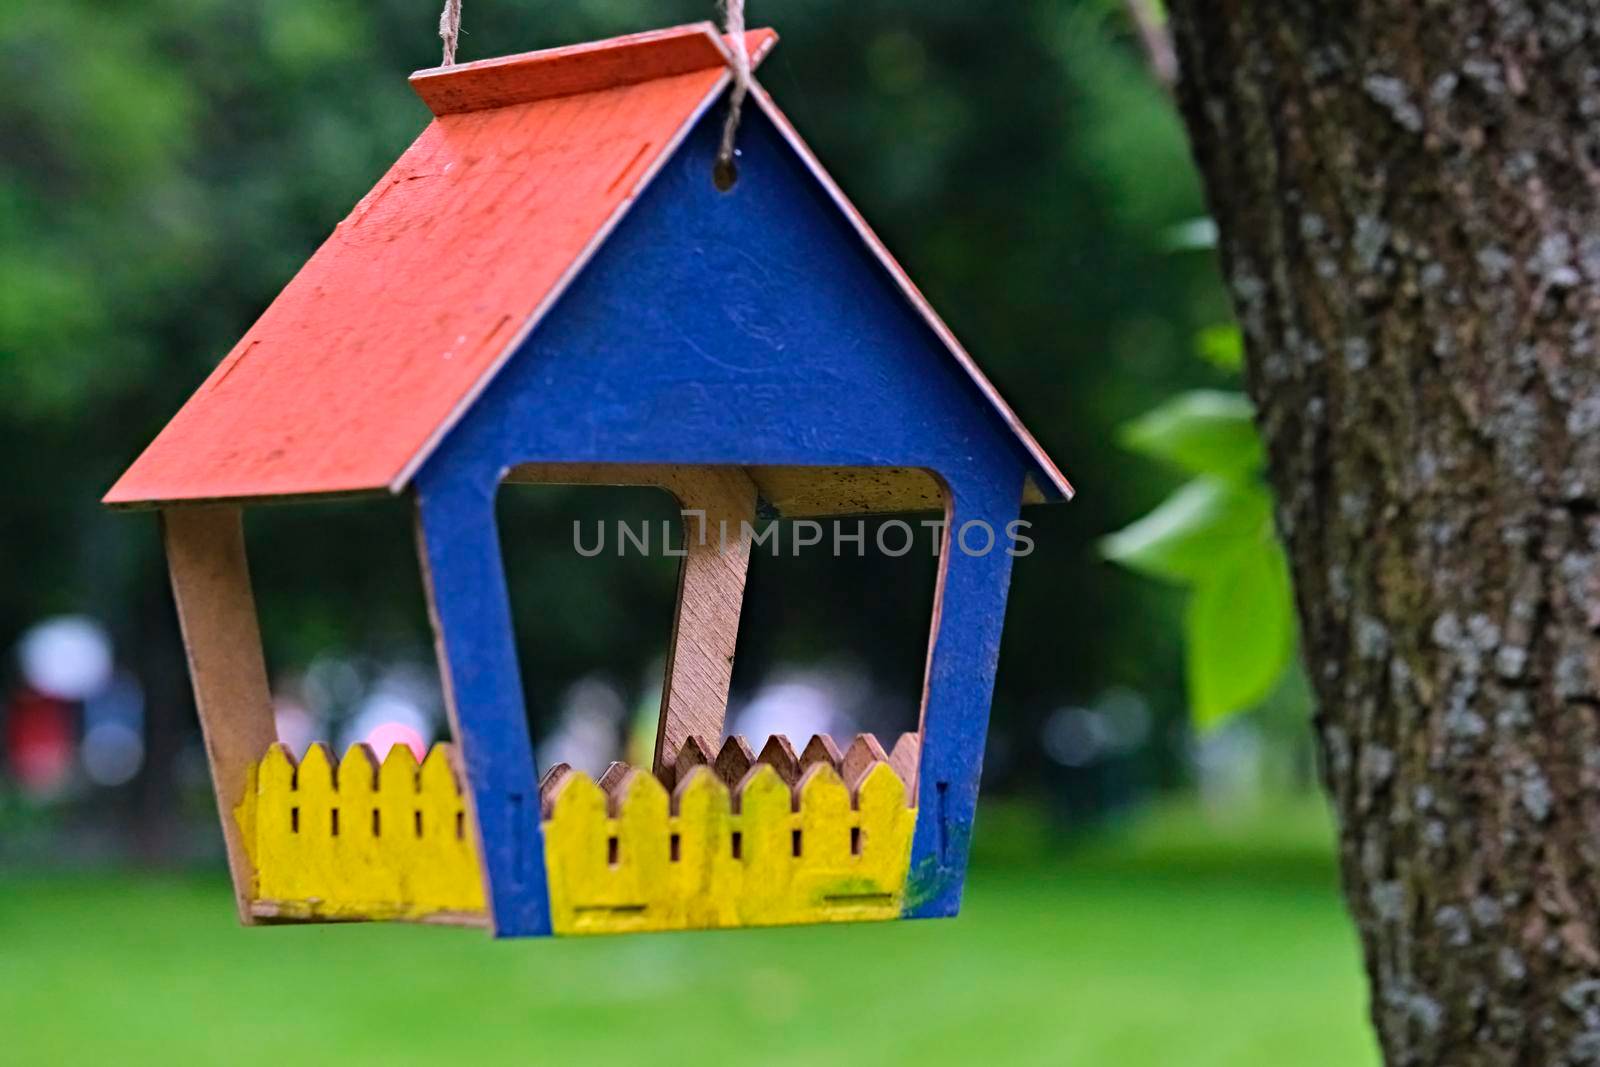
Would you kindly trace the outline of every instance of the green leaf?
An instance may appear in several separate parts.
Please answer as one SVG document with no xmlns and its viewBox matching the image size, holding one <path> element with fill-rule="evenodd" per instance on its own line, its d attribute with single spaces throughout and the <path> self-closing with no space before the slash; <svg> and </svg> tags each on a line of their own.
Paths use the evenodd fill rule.
<svg viewBox="0 0 1600 1067">
<path fill-rule="evenodd" d="M 1264 462 L 1264 452 L 1253 421 L 1253 408 L 1248 398 L 1239 393 L 1197 389 L 1183 394 L 1123 426 L 1120 440 L 1130 450 L 1203 474 L 1241 475 L 1260 470 Z"/>
<path fill-rule="evenodd" d="M 1241 368 L 1243 361 L 1243 346 L 1242 333 L 1236 325 L 1228 324 L 1210 326 L 1201 330 L 1196 337 L 1196 351 L 1201 358 L 1222 370 L 1236 372 Z"/>
<path fill-rule="evenodd" d="M 1239 553 L 1194 587 L 1184 618 L 1187 686 L 1193 722 L 1199 729 L 1209 729 L 1261 702 L 1272 690 L 1291 661 L 1295 631 L 1291 589 L 1286 558 L 1277 539 L 1269 537 Z"/>
<path fill-rule="evenodd" d="M 1149 514 L 1101 540 L 1100 549 L 1107 558 L 1148 576 L 1185 583 L 1202 583 L 1243 551 L 1271 537 L 1271 497 L 1264 485 L 1258 482 L 1239 482 L 1205 475 L 1182 486 Z"/>
</svg>

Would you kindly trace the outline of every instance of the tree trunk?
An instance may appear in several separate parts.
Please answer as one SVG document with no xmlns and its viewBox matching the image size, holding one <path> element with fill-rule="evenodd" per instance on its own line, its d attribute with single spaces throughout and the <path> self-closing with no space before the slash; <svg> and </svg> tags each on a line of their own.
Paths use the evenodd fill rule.
<svg viewBox="0 0 1600 1067">
<path fill-rule="evenodd" d="M 1600 7 L 1595 0 L 1379 3 L 1374 0 L 1169 0 L 1182 71 L 1178 94 L 1219 227 L 1224 267 L 1248 344 L 1248 381 L 1269 451 L 1280 529 L 1292 557 L 1307 665 L 1315 685 L 1324 776 L 1339 816 L 1342 873 L 1372 982 L 1372 1017 L 1389 1064 L 1600 1064 L 1600 364 Z"/>
</svg>

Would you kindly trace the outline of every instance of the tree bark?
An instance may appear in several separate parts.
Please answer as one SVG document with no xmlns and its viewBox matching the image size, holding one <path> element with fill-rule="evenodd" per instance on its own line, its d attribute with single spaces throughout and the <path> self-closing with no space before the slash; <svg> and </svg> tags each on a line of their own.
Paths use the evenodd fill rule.
<svg viewBox="0 0 1600 1067">
<path fill-rule="evenodd" d="M 1304 655 L 1315 686 L 1324 777 L 1339 817 L 1342 874 L 1372 983 L 1371 1013 L 1388 1064 L 1600 1064 L 1600 408 L 1600 5 L 1592 0 L 1380 3 L 1376 0 L 1169 0 L 1182 71 L 1179 97 L 1218 226 L 1225 273 L 1247 341 L 1247 384 L 1257 405 L 1296 585 Z"/>
</svg>

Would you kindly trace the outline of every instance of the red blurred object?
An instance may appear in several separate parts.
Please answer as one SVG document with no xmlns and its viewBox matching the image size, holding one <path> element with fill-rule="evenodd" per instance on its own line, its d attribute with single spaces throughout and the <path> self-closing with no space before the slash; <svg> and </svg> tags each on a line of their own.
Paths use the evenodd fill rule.
<svg viewBox="0 0 1600 1067">
<path fill-rule="evenodd" d="M 3 740 L 6 763 L 12 777 L 26 793 L 49 794 L 63 786 L 71 770 L 74 752 L 73 707 L 61 700 L 25 689 L 14 696 L 5 715 Z"/>
</svg>

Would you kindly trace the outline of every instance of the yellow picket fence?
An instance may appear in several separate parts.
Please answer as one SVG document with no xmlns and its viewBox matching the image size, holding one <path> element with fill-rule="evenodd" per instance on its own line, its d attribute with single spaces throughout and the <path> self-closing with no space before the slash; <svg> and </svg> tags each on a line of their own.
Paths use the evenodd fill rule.
<svg viewBox="0 0 1600 1067">
<path fill-rule="evenodd" d="M 768 764 L 754 766 L 733 794 L 709 767 L 694 767 L 675 790 L 675 804 L 652 774 L 632 772 L 608 795 L 586 776 L 571 773 L 557 787 L 544 828 L 554 929 L 559 933 L 595 933 L 893 919 L 900 915 L 916 812 L 907 806 L 905 786 L 889 764 L 878 762 L 860 779 L 855 804 L 844 782 L 830 765 L 814 765 L 792 790 Z"/>
<path fill-rule="evenodd" d="M 367 745 L 352 746 L 336 769 L 325 746 L 313 745 L 298 765 L 284 747 L 276 744 L 253 770 L 246 798 L 236 813 L 256 871 L 254 912 L 261 918 L 337 920 L 414 920 L 483 924 L 486 910 L 475 838 L 446 745 L 435 746 L 419 768 L 411 751 L 404 745 L 393 746 L 380 767 Z"/>
<path fill-rule="evenodd" d="M 567 772 L 545 785 L 543 833 L 553 926 L 558 935 L 893 919 L 900 915 L 916 816 L 900 775 L 880 760 L 858 775 L 851 789 L 829 763 L 813 764 L 792 787 L 768 764 L 758 763 L 731 789 L 707 765 L 687 770 L 672 794 L 650 773 L 634 770 L 606 775 L 606 789 L 582 773 Z M 248 792 L 236 811 L 256 872 L 254 914 L 276 920 L 415 920 L 482 924 L 487 920 L 476 838 L 447 746 L 436 746 L 419 768 L 409 749 L 396 745 L 380 767 L 366 745 L 353 746 L 336 768 L 325 747 L 315 744 L 299 764 L 277 744 L 252 769 Z"/>
</svg>

